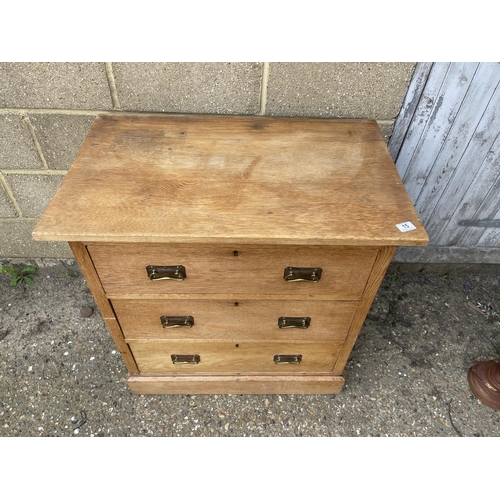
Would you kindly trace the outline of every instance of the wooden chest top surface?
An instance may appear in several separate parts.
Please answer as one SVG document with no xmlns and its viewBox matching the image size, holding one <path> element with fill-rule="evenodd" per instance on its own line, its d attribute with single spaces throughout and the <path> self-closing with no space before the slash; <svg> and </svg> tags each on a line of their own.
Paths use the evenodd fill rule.
<svg viewBox="0 0 500 500">
<path fill-rule="evenodd" d="M 99 115 L 93 124 L 77 158 L 35 229 L 33 236 L 36 240 L 112 242 L 242 243 L 329 245 L 426 245 L 428 237 L 407 194 L 375 121 L 289 118 L 170 115 Z M 395 226 L 409 220 L 417 229 L 403 233 Z"/>
</svg>

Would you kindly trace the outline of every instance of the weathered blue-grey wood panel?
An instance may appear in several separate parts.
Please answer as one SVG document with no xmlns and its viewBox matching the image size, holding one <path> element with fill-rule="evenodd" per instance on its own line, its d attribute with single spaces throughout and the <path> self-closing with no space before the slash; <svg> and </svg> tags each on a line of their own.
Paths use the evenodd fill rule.
<svg viewBox="0 0 500 500">
<path fill-rule="evenodd" d="M 500 206 L 500 135 L 497 135 L 486 156 L 478 169 L 472 173 L 476 174 L 470 184 L 463 184 L 462 190 L 467 189 L 467 199 L 457 206 L 456 210 L 442 234 L 439 241 L 446 242 L 446 237 L 451 244 L 470 247 L 478 245 L 481 235 L 485 231 L 484 227 L 468 227 L 467 230 L 457 224 L 459 220 L 495 220 Z M 491 129 L 498 131 L 500 127 L 499 122 Z M 499 121 L 500 113 L 497 112 L 497 122 Z M 461 182 L 459 177 L 457 183 Z"/>
<path fill-rule="evenodd" d="M 412 133 L 408 129 L 416 109 L 419 104 L 423 89 L 427 81 L 429 73 L 433 66 L 433 63 L 425 62 L 421 62 L 416 64 L 414 71 L 413 76 L 408 88 L 405 101 L 405 105 L 398 117 L 398 126 L 394 128 L 390 140 L 390 150 L 393 157 L 397 155 L 405 138 Z"/>
<path fill-rule="evenodd" d="M 427 248 L 401 249 L 395 257 L 400 260 L 423 261 L 500 262 L 500 229 L 459 225 L 460 221 L 495 220 L 500 218 L 500 63 L 419 63 L 389 143 L 389 147 L 404 183 L 429 234 L 431 244 Z"/>
</svg>

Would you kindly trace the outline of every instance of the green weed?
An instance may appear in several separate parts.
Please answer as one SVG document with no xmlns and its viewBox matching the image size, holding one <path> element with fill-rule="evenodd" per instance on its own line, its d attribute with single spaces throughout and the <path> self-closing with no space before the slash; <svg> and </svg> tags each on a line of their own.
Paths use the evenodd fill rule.
<svg viewBox="0 0 500 500">
<path fill-rule="evenodd" d="M 18 266 L 16 267 L 10 263 L 5 266 L 0 266 L 0 273 L 6 274 L 10 279 L 10 286 L 16 286 L 23 283 L 29 286 L 34 286 L 34 277 L 37 271 L 36 267 L 27 265 L 25 266 Z"/>
<path fill-rule="evenodd" d="M 391 281 L 394 282 L 396 282 L 402 274 L 401 268 L 399 266 L 393 273 L 391 277 Z"/>
</svg>

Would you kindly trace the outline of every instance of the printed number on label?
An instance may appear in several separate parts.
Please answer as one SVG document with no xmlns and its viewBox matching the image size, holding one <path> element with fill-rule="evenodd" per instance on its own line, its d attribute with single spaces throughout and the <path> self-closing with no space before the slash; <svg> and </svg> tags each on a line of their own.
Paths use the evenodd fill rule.
<svg viewBox="0 0 500 500">
<path fill-rule="evenodd" d="M 402 232 L 406 232 L 408 231 L 415 230 L 416 228 L 416 226 L 414 225 L 409 221 L 401 223 L 397 224 L 396 223 L 397 228 Z"/>
</svg>

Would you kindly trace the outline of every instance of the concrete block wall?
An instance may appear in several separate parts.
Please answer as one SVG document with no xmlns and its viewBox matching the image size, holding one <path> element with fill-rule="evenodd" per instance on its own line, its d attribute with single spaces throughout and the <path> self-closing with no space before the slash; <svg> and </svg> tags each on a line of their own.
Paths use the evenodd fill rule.
<svg viewBox="0 0 500 500">
<path fill-rule="evenodd" d="M 145 112 L 355 118 L 376 119 L 387 141 L 411 79 L 415 63 L 97 63 L 0 63 L 0 258 L 72 258 L 67 243 L 34 242 L 31 237 L 32 230 L 69 169 L 96 115 L 100 113 Z"/>
</svg>

